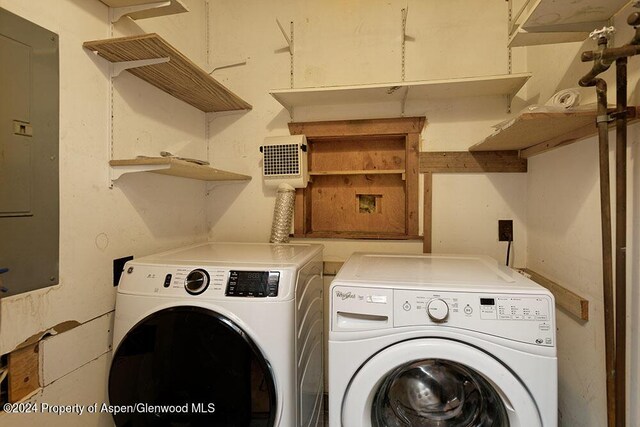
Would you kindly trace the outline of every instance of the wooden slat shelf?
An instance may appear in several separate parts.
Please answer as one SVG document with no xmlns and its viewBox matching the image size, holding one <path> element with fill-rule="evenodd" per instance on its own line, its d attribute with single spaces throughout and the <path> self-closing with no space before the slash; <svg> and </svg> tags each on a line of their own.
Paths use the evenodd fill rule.
<svg viewBox="0 0 640 427">
<path fill-rule="evenodd" d="M 122 175 L 127 173 L 144 172 L 149 172 L 206 181 L 247 181 L 252 180 L 250 176 L 217 169 L 211 167 L 173 158 L 160 157 L 158 158 L 140 158 L 134 159 L 112 160 L 109 163 L 113 170 L 114 174 L 113 179 L 116 180 Z"/>
<path fill-rule="evenodd" d="M 135 20 L 163 16 L 188 12 L 188 9 L 181 0 L 101 0 L 105 4 L 116 11 L 119 15 L 121 12 L 125 15 Z M 156 4 L 166 3 L 170 3 L 166 6 L 157 7 Z M 136 9 L 142 10 L 132 11 Z"/>
<path fill-rule="evenodd" d="M 391 102 L 400 103 L 407 101 L 447 98 L 504 95 L 514 96 L 532 75 L 528 73 L 503 75 L 437 80 L 431 80 L 360 85 L 289 89 L 271 90 L 270 94 L 282 105 L 289 110 L 295 107 L 350 104 L 381 103 Z"/>
<path fill-rule="evenodd" d="M 143 35 L 85 42 L 83 46 L 111 62 L 117 63 L 130 61 L 169 58 L 168 62 L 128 69 L 128 71 L 141 79 L 205 112 L 211 112 L 245 110 L 252 109 L 251 105 L 247 103 L 222 85 L 156 34 L 151 33 Z"/>
<path fill-rule="evenodd" d="M 582 41 L 586 39 L 591 31 L 607 25 L 607 21 L 623 8 L 630 1 L 626 0 L 582 0 L 578 2 L 566 2 L 554 0 L 528 0 L 516 15 L 510 32 L 509 47 L 525 46 Z"/>
<path fill-rule="evenodd" d="M 592 111 L 556 112 L 526 112 L 519 115 L 506 127 L 495 132 L 481 142 L 470 147 L 469 151 L 489 151 L 520 150 L 520 157 L 527 158 L 577 141 L 597 134 L 596 120 L 597 112 Z M 628 112 L 629 123 L 638 122 L 637 107 L 629 107 Z M 609 126 L 615 126 L 614 121 Z"/>
</svg>

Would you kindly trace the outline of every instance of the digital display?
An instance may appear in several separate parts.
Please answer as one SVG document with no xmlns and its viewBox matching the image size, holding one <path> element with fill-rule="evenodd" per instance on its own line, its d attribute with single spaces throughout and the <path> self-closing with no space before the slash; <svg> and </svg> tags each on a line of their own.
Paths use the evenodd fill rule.
<svg viewBox="0 0 640 427">
<path fill-rule="evenodd" d="M 277 296 L 280 272 L 265 271 L 234 271 L 229 272 L 229 278 L 226 290 L 224 294 L 228 296 L 247 297 L 270 297 Z"/>
<path fill-rule="evenodd" d="M 481 298 L 480 300 L 480 304 L 483 305 L 495 305 L 495 299 L 493 298 Z"/>
</svg>

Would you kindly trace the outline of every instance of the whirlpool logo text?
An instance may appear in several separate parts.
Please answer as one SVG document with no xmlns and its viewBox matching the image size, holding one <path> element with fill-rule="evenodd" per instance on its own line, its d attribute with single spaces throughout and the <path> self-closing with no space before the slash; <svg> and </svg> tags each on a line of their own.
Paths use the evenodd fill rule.
<svg viewBox="0 0 640 427">
<path fill-rule="evenodd" d="M 341 298 L 343 301 L 349 299 L 354 299 L 356 298 L 356 294 L 351 292 L 336 291 L 335 295 L 337 296 L 335 297 Z"/>
</svg>

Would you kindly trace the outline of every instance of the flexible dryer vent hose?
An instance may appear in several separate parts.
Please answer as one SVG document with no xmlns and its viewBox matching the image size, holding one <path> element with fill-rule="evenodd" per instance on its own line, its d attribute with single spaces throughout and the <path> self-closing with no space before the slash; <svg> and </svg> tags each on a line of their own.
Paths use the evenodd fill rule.
<svg viewBox="0 0 640 427">
<path fill-rule="evenodd" d="M 290 184 L 280 184 L 277 191 L 277 196 L 274 209 L 274 213 L 270 241 L 272 243 L 285 243 L 289 242 L 289 235 L 291 228 L 294 208 L 295 196 L 295 190 Z"/>
</svg>

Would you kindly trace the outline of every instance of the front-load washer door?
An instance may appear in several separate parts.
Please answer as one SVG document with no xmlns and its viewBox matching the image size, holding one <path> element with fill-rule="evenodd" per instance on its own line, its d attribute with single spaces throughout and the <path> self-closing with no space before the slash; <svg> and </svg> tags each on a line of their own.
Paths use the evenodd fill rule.
<svg viewBox="0 0 640 427">
<path fill-rule="evenodd" d="M 493 357 L 476 348 L 457 341 L 432 338 L 422 338 L 399 343 L 382 350 L 366 362 L 353 377 L 345 394 L 342 409 L 342 425 L 346 427 L 542 427 L 541 420 L 537 406 L 524 386 L 510 370 Z"/>
<path fill-rule="evenodd" d="M 274 426 L 276 414 L 276 397 L 274 379 L 270 366 L 259 349 L 246 333 L 229 319 L 212 311 L 199 307 L 181 306 L 158 311 L 139 322 L 125 336 L 115 352 L 109 376 L 109 401 L 116 426 L 187 426 L 266 427 Z"/>
</svg>

